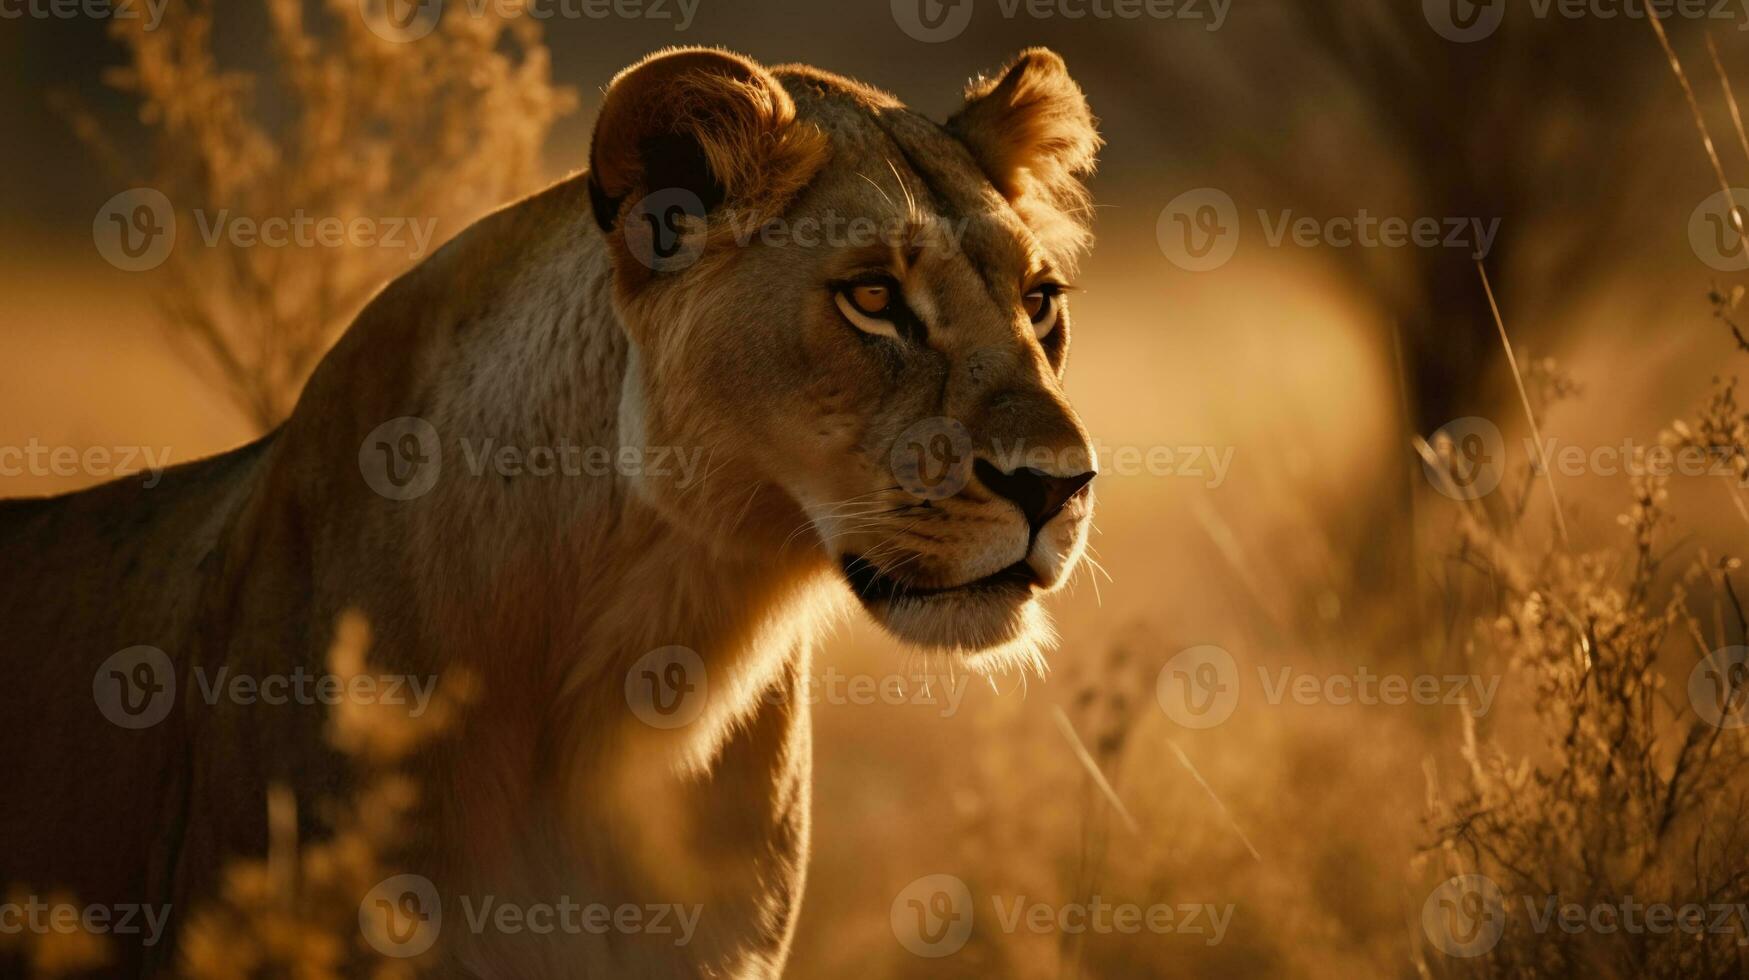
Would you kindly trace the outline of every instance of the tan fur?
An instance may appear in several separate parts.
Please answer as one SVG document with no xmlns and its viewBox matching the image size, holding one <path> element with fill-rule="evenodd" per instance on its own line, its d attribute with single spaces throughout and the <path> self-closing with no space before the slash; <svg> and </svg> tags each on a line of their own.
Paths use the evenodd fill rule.
<svg viewBox="0 0 1749 980">
<path fill-rule="evenodd" d="M 322 744 L 323 710 L 200 701 L 192 671 L 319 672 L 337 615 L 356 607 L 373 623 L 375 664 L 416 675 L 469 672 L 482 690 L 461 731 L 418 760 L 427 806 L 404 862 L 446 895 L 441 969 L 492 977 L 765 977 L 782 971 L 806 874 L 810 751 L 807 710 L 794 699 L 822 623 L 853 605 L 840 566 L 855 555 L 909 589 L 950 588 L 1023 563 L 1037 578 L 1028 589 L 918 593 L 864 604 L 901 639 L 979 667 L 1035 662 L 1051 637 L 1038 599 L 1073 574 L 1092 507 L 1083 493 L 1033 535 L 1016 507 L 978 482 L 927 506 L 895 485 L 890 452 L 903 431 L 932 416 L 959 419 L 987 460 L 1011 442 L 1044 452 L 1037 464 L 1068 476 L 1092 467 L 1087 439 L 1059 387 L 1070 325 L 1042 344 L 1019 308 L 1028 275 L 1071 264 L 1083 239 L 1053 237 L 1085 219 L 1065 181 L 1091 167 L 1091 117 L 1054 108 L 1048 128 L 1086 127 L 1039 142 L 1049 160 L 991 148 L 1003 125 L 1037 138 L 1039 99 L 967 108 L 967 144 L 868 87 L 803 67 L 767 69 L 726 53 L 689 49 L 648 59 L 614 81 L 595 137 L 595 167 L 486 218 L 380 293 L 318 369 L 288 424 L 257 444 L 175 470 L 153 491 L 117 484 L 58 499 L 0 504 L 0 734 L 24 752 L 0 815 L 0 879 L 71 888 L 87 902 L 173 902 L 179 913 L 213 893 L 226 859 L 264 853 L 264 790 L 275 782 L 297 790 L 306 836 L 322 835 L 320 799 L 345 795 L 344 764 Z M 624 237 L 625 217 L 648 188 L 642 137 L 652 132 L 697 140 L 725 197 L 702 231 L 709 244 L 690 268 L 657 272 L 637 262 Z M 476 935 L 465 929 L 458 896 L 508 900 L 701 905 L 697 937 Z M 598 477 L 472 475 L 458 442 L 548 446 L 561 436 L 580 446 L 697 448 L 709 474 L 688 484 L 652 473 Z M 106 725 L 92 708 L 92 673 L 111 652 L 139 643 L 162 647 L 177 665 L 179 698 L 168 720 L 141 732 Z M 669 732 L 642 723 L 625 699 L 627 670 L 648 651 L 672 644 L 696 650 L 708 669 L 709 697 L 699 721 Z M 416 500 L 387 500 L 360 478 L 359 448 L 379 423 L 405 415 L 426 419 L 441 436 L 442 477 Z M 871 262 L 890 269 L 929 322 L 926 342 L 902 343 L 857 332 L 834 307 L 828 281 Z M 919 234 L 898 246 L 737 244 L 736 221 L 780 215 L 791 225 L 836 214 L 891 220 Z M 1014 88 L 1068 98 L 1056 57 L 1029 52 Z M 122 951 L 124 970 L 165 968 L 173 944 Z M 1031 182 L 988 170 L 1025 168 Z M 609 202 L 605 232 L 591 212 Z"/>
<path fill-rule="evenodd" d="M 1071 78 L 1061 57 L 1047 49 L 1034 48 L 1024 51 L 995 77 L 979 77 L 966 90 L 966 106 L 947 122 L 947 128 L 965 142 L 997 188 L 1041 230 L 1070 239 L 1076 251 L 1090 243 L 1091 202 L 1082 180 L 1093 172 L 1100 143 L 1093 118 L 1079 86 Z"/>
<path fill-rule="evenodd" d="M 683 50 L 660 53 L 622 71 L 610 87 L 613 97 L 605 104 L 591 151 L 591 170 L 609 194 L 619 196 L 631 190 L 637 180 L 639 140 L 655 134 L 683 132 L 697 135 L 714 172 L 740 206 L 773 216 L 807 182 L 830 151 L 825 137 L 812 127 L 796 126 L 794 102 L 764 67 L 720 50 Z"/>
</svg>

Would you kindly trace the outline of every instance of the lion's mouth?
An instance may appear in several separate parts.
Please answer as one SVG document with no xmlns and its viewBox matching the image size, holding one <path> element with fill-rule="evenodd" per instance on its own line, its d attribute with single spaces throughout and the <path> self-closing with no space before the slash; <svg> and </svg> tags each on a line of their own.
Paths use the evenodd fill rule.
<svg viewBox="0 0 1749 980">
<path fill-rule="evenodd" d="M 866 605 L 910 599 L 927 599 L 940 596 L 964 596 L 984 598 L 1009 597 L 1017 599 L 1026 598 L 1040 585 L 1036 572 L 1023 560 L 983 577 L 958 585 L 942 587 L 926 587 L 910 585 L 883 574 L 871 563 L 856 555 L 846 554 L 840 559 L 843 572 L 854 593 Z"/>
</svg>

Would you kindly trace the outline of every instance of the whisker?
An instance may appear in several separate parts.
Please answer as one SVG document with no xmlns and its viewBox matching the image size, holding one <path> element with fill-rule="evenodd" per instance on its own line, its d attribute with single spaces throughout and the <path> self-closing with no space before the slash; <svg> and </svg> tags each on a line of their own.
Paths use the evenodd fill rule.
<svg viewBox="0 0 1749 980">
<path fill-rule="evenodd" d="M 696 483 L 689 487 L 685 488 L 682 492 L 687 493 L 696 488 L 701 487 L 706 484 L 714 473 L 728 465 L 729 460 L 725 458 L 724 462 L 713 467 L 709 465 L 708 458 L 705 472 Z M 714 458 L 714 450 L 713 450 L 710 458 Z"/>
<path fill-rule="evenodd" d="M 738 530 L 748 513 L 760 487 L 759 482 L 753 482 L 746 501 L 740 511 L 730 529 L 731 534 Z"/>
<path fill-rule="evenodd" d="M 1087 577 L 1095 592 L 1096 606 L 1103 608 L 1103 598 L 1097 575 L 1094 570 L 1102 570 L 1095 561 L 1089 558 L 1087 560 L 1090 566 Z"/>
<path fill-rule="evenodd" d="M 885 161 L 894 175 L 902 192 L 906 198 L 908 217 L 915 217 L 918 213 L 916 201 L 904 179 L 890 158 L 886 158 Z"/>
<path fill-rule="evenodd" d="M 858 172 L 857 175 L 866 181 L 877 190 L 888 204 L 896 208 L 897 206 L 882 188 L 871 178 L 864 174 Z"/>
</svg>

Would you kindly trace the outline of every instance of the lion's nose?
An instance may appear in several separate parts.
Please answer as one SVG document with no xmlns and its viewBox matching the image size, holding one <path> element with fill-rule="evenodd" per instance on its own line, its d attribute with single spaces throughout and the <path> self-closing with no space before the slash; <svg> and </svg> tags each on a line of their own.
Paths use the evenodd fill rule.
<svg viewBox="0 0 1749 980">
<path fill-rule="evenodd" d="M 1059 476 L 1029 467 L 1020 467 L 1006 474 L 988 461 L 977 459 L 973 468 L 979 480 L 992 491 L 1016 504 L 1020 509 L 1035 533 L 1060 512 L 1070 500 L 1083 491 L 1097 473 L 1089 471 L 1070 476 Z"/>
</svg>

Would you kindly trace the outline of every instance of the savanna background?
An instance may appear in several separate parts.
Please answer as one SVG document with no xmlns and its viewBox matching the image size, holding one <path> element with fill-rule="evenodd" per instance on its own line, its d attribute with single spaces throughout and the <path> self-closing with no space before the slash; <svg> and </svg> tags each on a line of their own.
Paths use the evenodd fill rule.
<svg viewBox="0 0 1749 980">
<path fill-rule="evenodd" d="M 83 15 L 0 21 L 8 151 L 0 162 L 0 446 L 147 446 L 182 461 L 242 444 L 284 417 L 306 372 L 372 290 L 415 260 L 391 247 L 204 248 L 191 211 L 435 220 L 435 246 L 485 210 L 583 165 L 602 87 L 617 69 L 666 44 L 721 44 L 770 64 L 801 60 L 882 86 L 937 119 L 953 112 L 966 79 L 1037 43 L 1062 53 L 1103 123 L 1096 248 L 1078 280 L 1068 392 L 1107 456 L 1098 485 L 1097 573 L 1054 602 L 1062 640 L 1047 678 L 930 678 L 931 704 L 827 696 L 815 708 L 815 850 L 791 976 L 1737 976 L 1749 971 L 1749 923 L 1696 935 L 1536 929 L 1524 905 L 1749 901 L 1741 720 L 1728 678 L 1712 725 L 1688 695 L 1696 664 L 1745 641 L 1735 557 L 1748 539 L 1746 424 L 1729 388 L 1749 349 L 1731 322 L 1748 260 L 1720 188 L 1749 183 L 1749 155 L 1728 79 L 1749 80 L 1749 21 L 1740 6 L 1690 7 L 1654 29 L 1633 4 L 1595 3 L 1571 17 L 1515 3 L 1270 0 L 1162 5 L 1172 16 L 1100 17 L 1096 4 L 924 7 L 969 23 L 938 41 L 906 33 L 906 3 L 700 0 L 688 21 L 677 3 L 543 17 L 470 17 L 458 2 L 426 37 L 396 42 L 368 29 L 357 0 L 170 0 L 158 28 Z M 1000 928 L 992 903 L 1090 903 L 1230 907 L 1223 929 L 1134 935 Z M 1269 240 L 1283 217 L 1350 218 L 1372 216 L 1499 224 L 1487 248 Z M 1342 703 L 1338 696 L 1270 697 L 1281 672 L 1316 683 L 1373 675 L 1476 677 L 1495 692 L 1489 705 Z M 180 244 L 161 266 L 130 273 L 104 257 L 104 210 L 118 193 L 157 188 L 178 209 Z M 928 959 L 908 950 L 894 902 L 920 876 L 961 878 L 975 899 L 976 927 L 957 953 Z M 1538 473 L 1527 445 L 1582 448 L 1698 446 L 1719 472 L 1661 480 L 1594 463 Z M 1475 924 L 1438 902 L 1444 881 L 1482 874 L 1505 896 L 1502 935 L 1482 956 L 1453 956 L 1436 939 Z M 822 677 L 911 678 L 920 662 L 859 620 L 835 634 L 815 668 Z M 1239 694 L 1229 718 L 1205 727 L 1174 705 L 1206 676 Z M 100 482 L 106 474 L 0 474 L 0 496 L 58 492 Z M 85 954 L 0 937 L 0 954 L 48 976 Z M 1221 264 L 1187 260 L 1180 217 L 1232 247 Z M 1181 651 L 1210 645 L 1230 659 L 1183 681 Z M 1502 19 L 1485 37 L 1449 39 L 1452 13 Z M 208 930 L 206 974 L 223 976 L 230 924 Z M 1126 449 L 1196 468 L 1169 474 L 1115 456 Z M 1464 437 L 1491 427 L 1502 437 L 1478 455 Z M 294 961 L 301 943 L 259 943 Z M 1199 224 L 1222 194 L 1234 211 Z"/>
</svg>

